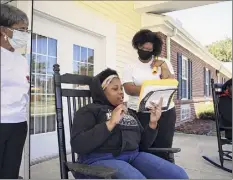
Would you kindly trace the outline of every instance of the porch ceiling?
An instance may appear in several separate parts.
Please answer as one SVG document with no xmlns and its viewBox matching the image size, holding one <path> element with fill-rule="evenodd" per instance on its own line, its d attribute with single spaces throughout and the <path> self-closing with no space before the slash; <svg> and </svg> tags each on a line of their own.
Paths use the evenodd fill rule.
<svg viewBox="0 0 233 180">
<path fill-rule="evenodd" d="M 141 13 L 146 13 L 150 12 L 155 14 L 159 14 L 166 13 L 174 11 L 186 9 L 201 6 L 211 4 L 220 2 L 224 2 L 222 1 L 136 1 L 135 0 L 134 5 L 135 10 Z"/>
</svg>

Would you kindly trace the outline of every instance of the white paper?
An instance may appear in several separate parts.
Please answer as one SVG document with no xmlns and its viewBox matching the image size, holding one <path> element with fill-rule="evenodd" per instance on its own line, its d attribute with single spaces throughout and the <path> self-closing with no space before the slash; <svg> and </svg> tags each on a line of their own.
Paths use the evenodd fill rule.
<svg viewBox="0 0 233 180">
<path fill-rule="evenodd" d="M 147 101 L 145 107 L 147 108 L 151 106 L 150 102 L 153 102 L 157 104 L 159 103 L 161 96 L 163 99 L 163 103 L 162 107 L 164 107 L 164 108 L 168 106 L 168 103 L 171 96 L 174 91 L 175 90 L 166 90 L 162 91 L 157 91 L 153 93 Z"/>
<path fill-rule="evenodd" d="M 146 102 L 145 107 L 147 108 L 151 106 L 150 103 L 150 102 L 159 103 L 161 96 L 163 99 L 163 108 L 167 108 L 170 104 L 168 104 L 170 97 L 171 99 L 172 94 L 177 88 L 177 86 L 162 86 L 156 85 L 153 85 L 145 87 L 142 95 L 142 99 L 140 100 L 143 100 L 148 93 L 153 92 L 153 93 Z M 139 103 L 141 103 L 140 101 Z"/>
</svg>

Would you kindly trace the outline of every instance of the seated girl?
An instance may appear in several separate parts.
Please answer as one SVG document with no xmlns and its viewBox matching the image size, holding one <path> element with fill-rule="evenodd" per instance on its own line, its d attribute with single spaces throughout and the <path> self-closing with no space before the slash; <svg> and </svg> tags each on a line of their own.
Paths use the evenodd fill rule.
<svg viewBox="0 0 233 180">
<path fill-rule="evenodd" d="M 98 165 L 113 168 L 118 170 L 117 173 L 112 177 L 115 179 L 182 179 L 188 179 L 186 172 L 180 167 L 174 164 L 156 156 L 145 152 L 139 151 L 139 149 L 146 149 L 150 147 L 155 140 L 158 130 L 157 124 L 161 114 L 162 98 L 159 104 L 151 103 L 150 118 L 149 124 L 143 129 L 139 121 L 133 111 L 127 109 L 123 104 L 124 96 L 122 84 L 116 71 L 110 69 L 106 69 L 99 74 L 94 78 L 90 88 L 93 100 L 93 103 L 79 109 L 74 116 L 71 138 L 71 147 L 75 153 L 79 154 L 78 161 L 80 163 L 91 165 Z M 74 174 L 75 178 L 79 176 Z"/>
</svg>

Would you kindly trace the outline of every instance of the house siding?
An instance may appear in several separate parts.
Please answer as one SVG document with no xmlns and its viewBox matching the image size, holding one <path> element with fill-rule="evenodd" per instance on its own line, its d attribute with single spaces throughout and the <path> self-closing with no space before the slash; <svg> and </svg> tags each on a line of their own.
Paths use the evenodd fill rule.
<svg viewBox="0 0 233 180">
<path fill-rule="evenodd" d="M 177 100 L 177 93 L 174 98 L 175 99 L 177 118 L 177 124 L 181 124 L 181 116 L 180 118 L 181 112 L 181 105 L 186 104 L 190 104 L 191 108 L 191 115 L 190 119 L 184 120 L 187 121 L 192 120 L 196 118 L 196 113 L 195 108 L 199 103 L 208 102 L 212 101 L 211 96 L 209 97 L 204 97 L 204 78 L 203 67 L 204 67 L 208 68 L 211 72 L 211 78 L 215 78 L 214 79 L 216 83 L 217 81 L 216 69 L 214 68 L 209 64 L 208 64 L 188 50 L 173 40 L 171 38 L 171 62 L 173 66 L 176 77 L 177 75 L 177 55 L 178 51 L 180 53 L 192 61 L 192 99 L 190 100 Z M 166 35 L 165 35 L 161 32 L 157 33 L 159 34 L 163 41 L 164 42 L 162 50 L 161 57 L 165 57 L 166 59 L 166 52 L 167 54 L 166 47 Z M 225 77 L 226 80 L 230 78 L 227 78 L 227 77 L 220 73 L 220 78 Z"/>
<path fill-rule="evenodd" d="M 132 48 L 132 44 L 131 41 L 134 35 L 141 27 L 141 15 L 134 10 L 134 2 L 132 1 L 121 1 L 117 2 L 111 1 L 77 1 L 78 5 L 81 5 L 89 9 L 94 12 L 98 15 L 111 21 L 116 24 L 116 35 L 117 39 L 116 44 L 116 69 L 119 73 L 121 76 L 123 68 L 127 62 L 128 63 L 129 63 L 133 61 L 137 58 L 136 53 L 136 51 Z"/>
</svg>

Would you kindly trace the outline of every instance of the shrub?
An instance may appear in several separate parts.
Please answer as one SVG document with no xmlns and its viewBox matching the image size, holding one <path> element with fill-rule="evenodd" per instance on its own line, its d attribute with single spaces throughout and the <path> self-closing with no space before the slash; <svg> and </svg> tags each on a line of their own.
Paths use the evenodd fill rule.
<svg viewBox="0 0 233 180">
<path fill-rule="evenodd" d="M 196 114 L 198 119 L 213 120 L 215 119 L 215 117 L 213 103 L 201 103 L 197 105 L 196 108 Z"/>
</svg>

